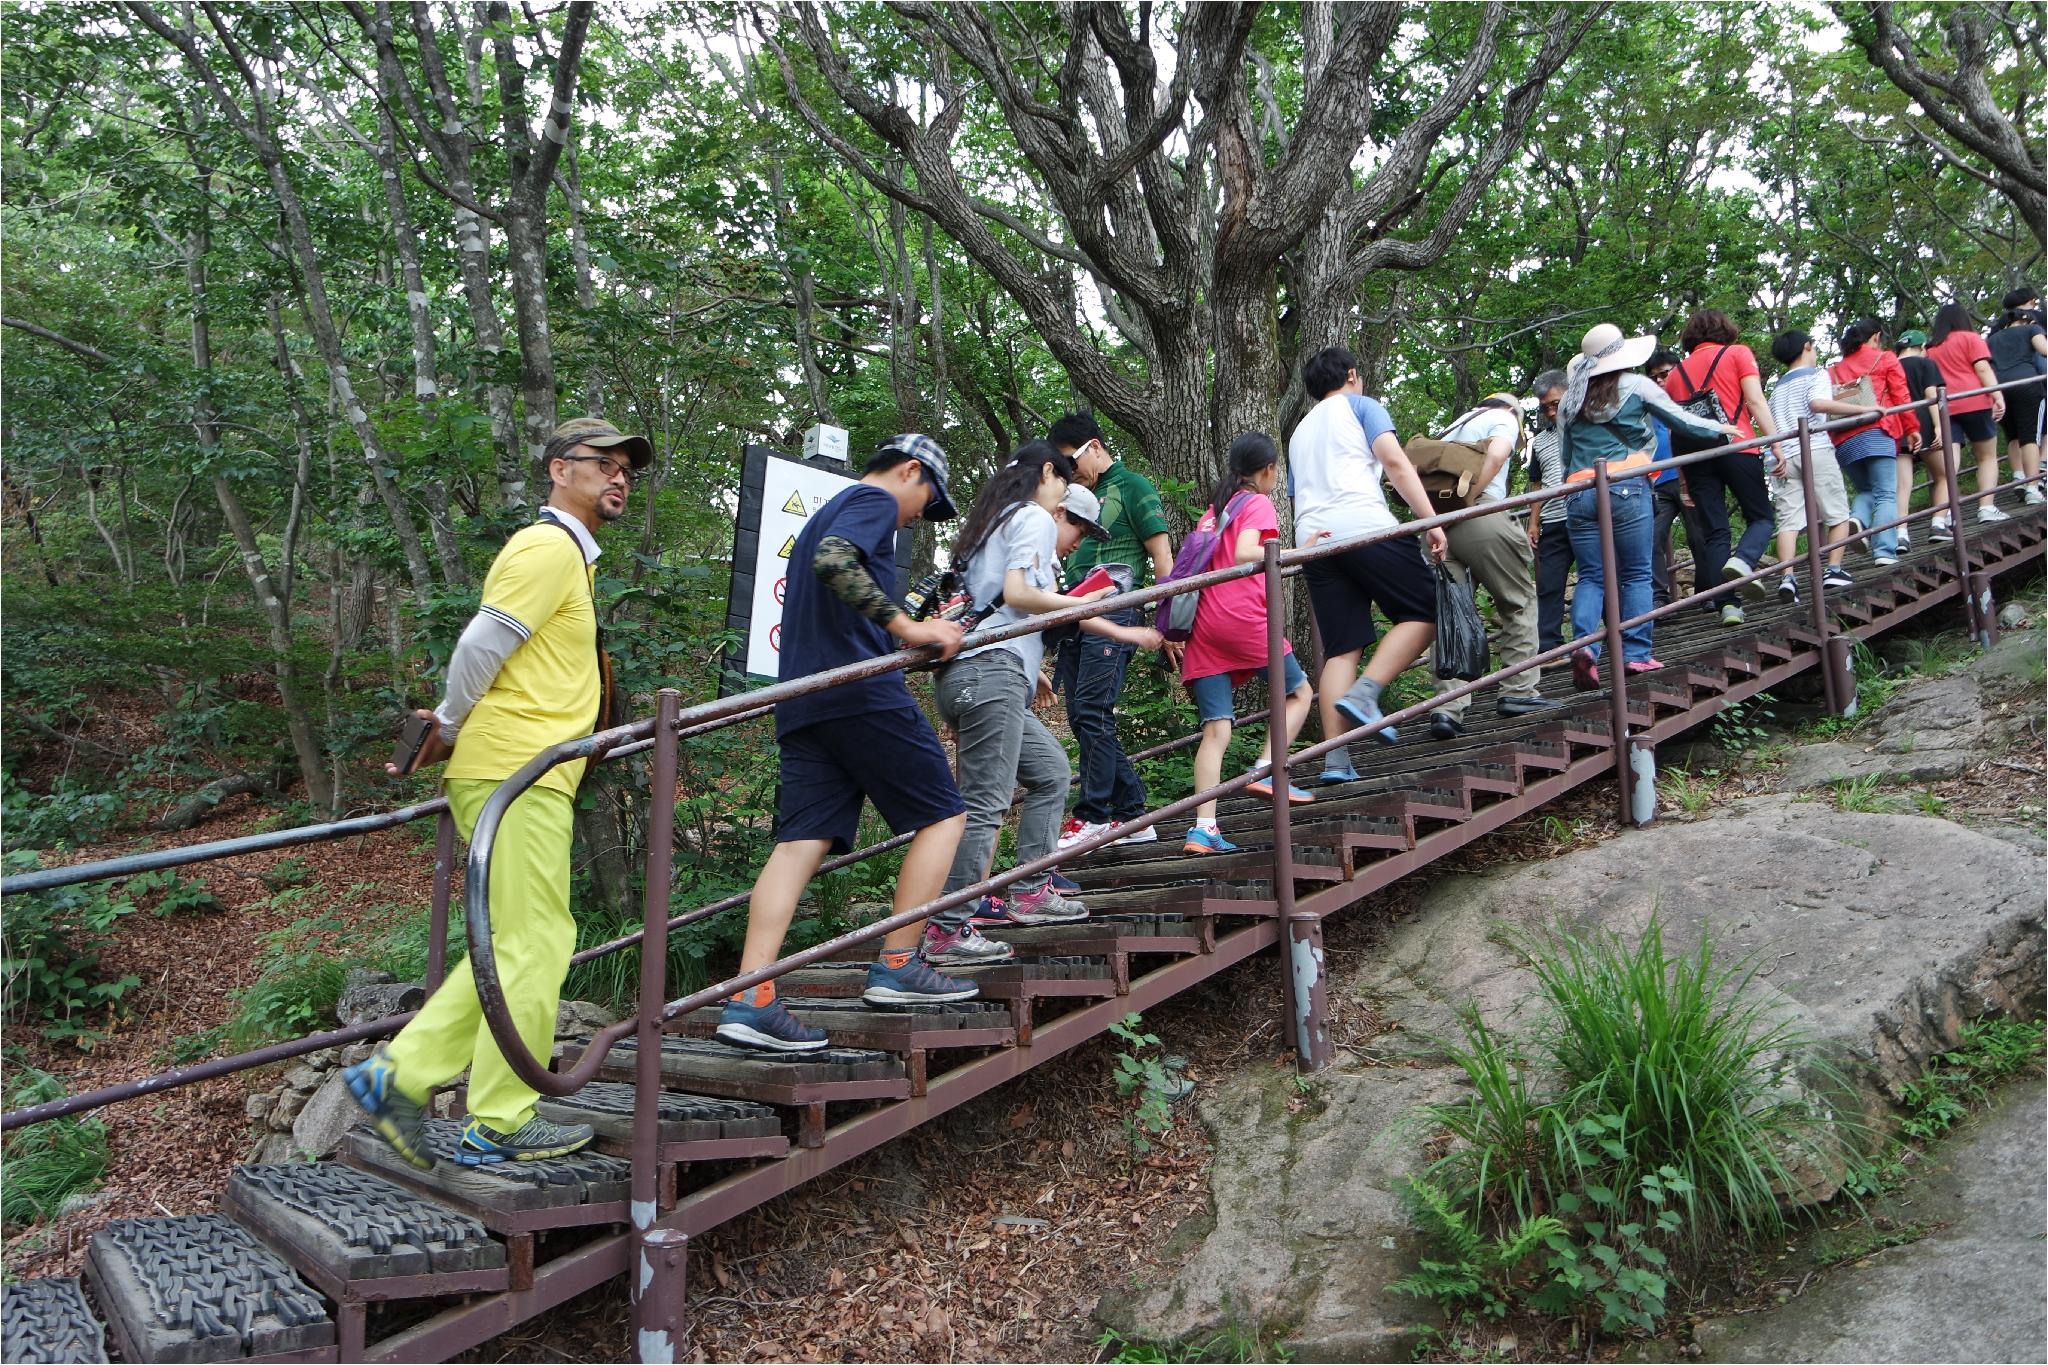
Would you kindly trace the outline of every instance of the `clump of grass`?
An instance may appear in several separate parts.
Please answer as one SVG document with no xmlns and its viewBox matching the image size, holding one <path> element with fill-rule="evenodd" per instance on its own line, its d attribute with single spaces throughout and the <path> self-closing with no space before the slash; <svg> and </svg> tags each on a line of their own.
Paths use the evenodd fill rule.
<svg viewBox="0 0 2048 1365">
<path fill-rule="evenodd" d="M 1837 779 L 1831 785 L 1836 806 L 1841 812 L 1898 814 L 1906 807 L 1899 796 L 1882 792 L 1883 774 L 1873 773 L 1857 779 Z"/>
<path fill-rule="evenodd" d="M 1790 1218 L 1784 1195 L 1800 1187 L 1793 1168 L 1844 1152 L 1838 1124 L 1789 1085 L 1786 1059 L 1802 1041 L 1796 1029 L 1749 991 L 1754 967 L 1720 961 L 1705 933 L 1691 952 L 1668 954 L 1655 916 L 1634 944 L 1612 934 L 1511 939 L 1536 979 L 1539 1021 L 1526 1039 L 1502 1035 L 1469 1008 L 1445 1050 L 1473 1088 L 1469 1097 L 1419 1110 L 1420 1123 L 1447 1141 L 1443 1153 L 1403 1193 L 1436 1257 L 1391 1289 L 1437 1302 L 1456 1322 L 1503 1316 L 1514 1306 L 1580 1319 L 1588 1331 L 1654 1330 L 1673 1282 L 1718 1241 L 1746 1242 L 1782 1232 Z"/>
<path fill-rule="evenodd" d="M 5 1180 L 0 1185 L 0 1220 L 11 1226 L 54 1216 L 69 1198 L 96 1186 L 109 1162 L 109 1148 L 104 1126 L 96 1119 L 70 1117 L 56 1119 L 22 1129 L 5 1143 Z M 12 1108 L 62 1098 L 65 1089 L 57 1078 L 33 1067 L 20 1072 L 11 1096 Z"/>
</svg>

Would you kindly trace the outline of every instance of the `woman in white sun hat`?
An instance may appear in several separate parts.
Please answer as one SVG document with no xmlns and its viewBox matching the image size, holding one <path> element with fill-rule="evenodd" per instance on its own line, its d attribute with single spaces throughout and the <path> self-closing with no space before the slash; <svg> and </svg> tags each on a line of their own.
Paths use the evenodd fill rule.
<svg viewBox="0 0 2048 1365">
<path fill-rule="evenodd" d="M 1605 463 L 1610 476 L 1651 463 L 1657 444 L 1650 417 L 1700 438 L 1738 436 L 1735 426 L 1707 422 L 1677 405 L 1660 387 L 1633 371 L 1647 360 L 1656 345 L 1654 336 L 1625 337 L 1617 325 L 1600 323 L 1585 334 L 1580 352 L 1566 367 L 1566 386 L 1557 420 L 1560 457 L 1571 492 L 1566 494 L 1567 528 L 1580 575 L 1571 601 L 1571 634 L 1578 638 L 1602 629 L 1606 587 L 1599 535 L 1595 467 Z M 1641 478 L 1616 479 L 1609 488 L 1621 617 L 1624 621 L 1653 609 L 1652 558 L 1654 511 L 1651 483 Z M 1624 665 L 1632 673 L 1662 666 L 1652 657 L 1652 625 L 1644 622 L 1623 631 Z M 1573 653 L 1574 684 L 1582 690 L 1598 689 L 1599 642 Z"/>
</svg>

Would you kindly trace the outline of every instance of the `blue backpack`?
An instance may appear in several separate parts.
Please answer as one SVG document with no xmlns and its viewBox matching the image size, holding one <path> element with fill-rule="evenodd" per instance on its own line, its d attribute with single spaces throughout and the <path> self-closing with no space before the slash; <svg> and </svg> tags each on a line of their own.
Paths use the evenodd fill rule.
<svg viewBox="0 0 2048 1365">
<path fill-rule="evenodd" d="M 1250 495 L 1247 491 L 1230 499 L 1213 531 L 1193 531 L 1185 538 L 1163 583 L 1170 583 L 1208 572 L 1230 523 L 1243 498 Z M 1191 639 L 1199 609 L 1201 590 L 1197 589 L 1179 594 L 1161 603 L 1156 618 L 1156 627 L 1167 641 L 1179 643 Z"/>
</svg>

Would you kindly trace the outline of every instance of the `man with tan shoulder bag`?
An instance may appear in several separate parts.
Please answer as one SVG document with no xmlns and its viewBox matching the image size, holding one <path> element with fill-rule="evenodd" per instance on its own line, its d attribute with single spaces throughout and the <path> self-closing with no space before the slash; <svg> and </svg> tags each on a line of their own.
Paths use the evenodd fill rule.
<svg viewBox="0 0 2048 1365">
<path fill-rule="evenodd" d="M 1437 440 L 1416 440 L 1407 446 L 1439 511 L 1502 500 L 1507 492 L 1509 462 L 1524 440 L 1519 403 L 1514 395 L 1497 392 L 1454 421 Z M 1445 526 L 1450 552 L 1445 566 L 1468 585 L 1474 581 L 1488 589 L 1498 620 L 1498 650 L 1502 666 L 1523 662 L 1537 653 L 1538 604 L 1529 534 L 1509 516 L 1496 513 Z M 1518 716 L 1549 709 L 1559 703 L 1538 696 L 1539 670 L 1531 669 L 1501 683 L 1496 711 L 1503 716 Z M 1450 740 L 1464 734 L 1463 720 L 1472 699 L 1468 696 L 1445 702 L 1430 714 L 1429 727 L 1433 739 Z M 1439 695 L 1463 685 L 1457 678 L 1437 681 Z"/>
</svg>

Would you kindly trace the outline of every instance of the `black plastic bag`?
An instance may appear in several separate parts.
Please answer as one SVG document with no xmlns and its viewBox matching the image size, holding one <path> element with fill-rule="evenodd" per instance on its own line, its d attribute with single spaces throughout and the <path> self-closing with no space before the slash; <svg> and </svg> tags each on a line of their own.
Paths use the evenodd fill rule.
<svg viewBox="0 0 2048 1365">
<path fill-rule="evenodd" d="M 1474 681 L 1489 671 L 1489 647 L 1484 624 L 1478 612 L 1471 587 L 1438 564 L 1433 566 L 1436 577 L 1436 609 L 1435 672 L 1438 678 Z"/>
</svg>

